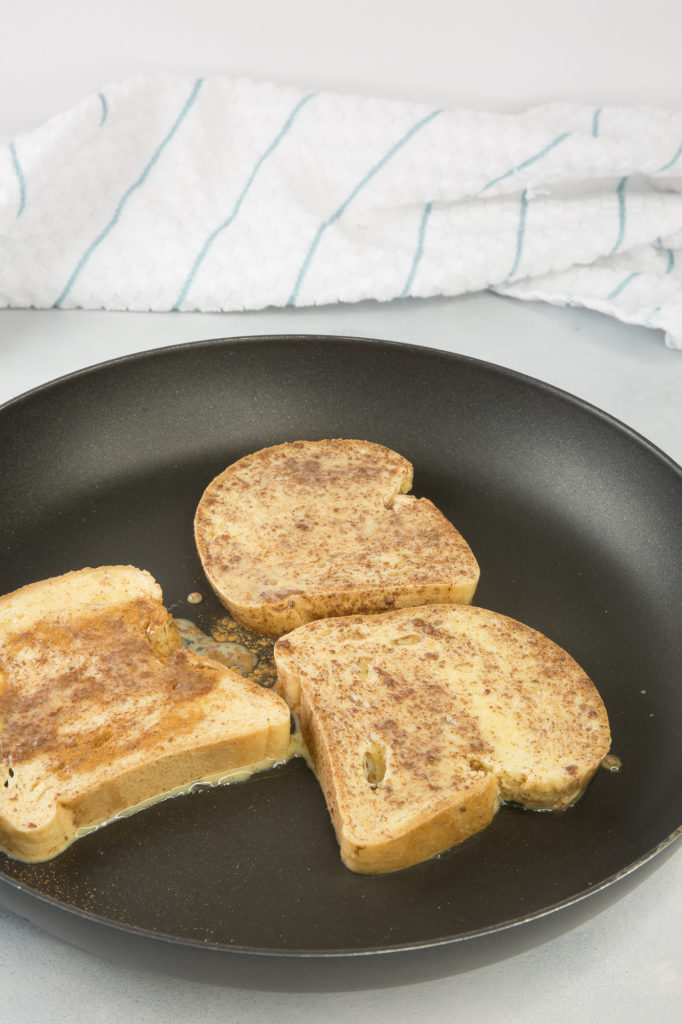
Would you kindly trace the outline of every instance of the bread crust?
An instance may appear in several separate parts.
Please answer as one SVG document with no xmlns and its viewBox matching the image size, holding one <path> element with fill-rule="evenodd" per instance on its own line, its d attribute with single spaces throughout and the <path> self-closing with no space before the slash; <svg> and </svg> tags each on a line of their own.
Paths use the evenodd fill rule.
<svg viewBox="0 0 682 1024">
<path fill-rule="evenodd" d="M 411 605 L 471 602 L 480 574 L 473 552 L 458 531 L 428 499 L 409 496 L 413 474 L 410 462 L 384 446 L 361 440 L 329 439 L 320 441 L 298 441 L 263 449 L 239 460 L 216 477 L 205 490 L 195 514 L 195 540 L 205 573 L 214 591 L 238 622 L 255 631 L 278 637 L 310 620 L 359 612 L 373 613 Z"/>
<path fill-rule="evenodd" d="M 13 857 L 31 861 L 45 860 L 61 852 L 80 832 L 99 825 L 126 810 L 205 779 L 287 758 L 291 717 L 282 699 L 224 666 L 186 650 L 162 601 L 161 590 L 150 574 L 126 565 L 88 568 L 31 584 L 0 599 L 0 846 Z"/>
<path fill-rule="evenodd" d="M 573 658 L 543 635 L 506 616 L 472 606 L 431 606 L 390 611 L 379 616 L 352 616 L 308 623 L 276 642 L 277 687 L 298 719 L 338 837 L 342 861 L 355 872 L 380 873 L 414 865 L 456 844 L 487 826 L 501 801 L 517 802 L 528 808 L 558 810 L 568 807 L 581 795 L 610 746 L 609 718 L 596 688 Z"/>
</svg>

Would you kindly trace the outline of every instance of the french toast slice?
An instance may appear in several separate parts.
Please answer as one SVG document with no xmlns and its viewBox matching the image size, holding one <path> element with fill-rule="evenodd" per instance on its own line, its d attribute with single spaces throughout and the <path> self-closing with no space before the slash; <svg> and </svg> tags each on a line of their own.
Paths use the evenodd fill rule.
<svg viewBox="0 0 682 1024">
<path fill-rule="evenodd" d="M 257 632 L 279 636 L 310 620 L 358 612 L 367 613 L 428 603 L 471 602 L 480 571 L 470 547 L 456 529 L 430 501 L 407 494 L 412 484 L 412 464 L 385 446 L 360 440 L 331 439 L 280 444 L 248 455 L 227 468 L 207 486 L 195 514 L 195 540 L 206 577 L 219 598 L 238 622 Z"/>
<path fill-rule="evenodd" d="M 381 873 L 414 865 L 456 844 L 489 825 L 501 801 L 517 802 L 528 808 L 559 810 L 567 807 L 580 797 L 611 744 L 606 708 L 592 682 L 567 653 L 540 633 L 506 616 L 472 606 L 432 606 L 314 621 L 297 629 L 274 644 L 278 688 L 297 717 L 334 825 L 343 862 L 357 873 Z"/>
<path fill-rule="evenodd" d="M 161 589 L 149 573 L 126 565 L 84 569 L 28 585 L 0 599 L 0 845 L 10 856 L 29 861 L 47 860 L 59 853 L 81 833 L 129 809 L 188 787 L 191 783 L 267 766 L 286 758 L 290 739 L 290 712 L 282 699 L 226 667 L 183 648 L 171 617 L 163 606 Z"/>
</svg>

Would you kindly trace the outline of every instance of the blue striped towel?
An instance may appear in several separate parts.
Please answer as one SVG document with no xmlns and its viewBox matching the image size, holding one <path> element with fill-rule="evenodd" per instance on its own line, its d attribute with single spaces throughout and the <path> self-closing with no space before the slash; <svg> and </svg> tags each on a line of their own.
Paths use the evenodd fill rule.
<svg viewBox="0 0 682 1024">
<path fill-rule="evenodd" d="M 325 92 L 313 93 L 240 79 L 158 76 L 129 79 L 92 96 L 37 129 L 0 144 L 0 307 L 224 311 L 456 294 L 488 288 L 517 298 L 591 307 L 629 322 L 663 329 L 669 346 L 682 348 L 682 113 L 657 109 L 549 104 L 515 115 L 432 109 L 416 104 Z"/>
</svg>

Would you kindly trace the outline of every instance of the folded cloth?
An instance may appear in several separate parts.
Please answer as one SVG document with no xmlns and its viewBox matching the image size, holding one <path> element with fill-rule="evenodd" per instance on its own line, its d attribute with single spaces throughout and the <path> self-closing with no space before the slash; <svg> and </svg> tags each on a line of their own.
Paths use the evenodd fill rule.
<svg viewBox="0 0 682 1024">
<path fill-rule="evenodd" d="M 629 322 L 663 329 L 669 346 L 682 348 L 682 112 L 636 107 L 591 107 L 553 103 L 513 115 L 431 108 L 413 103 L 320 92 L 223 77 L 144 76 L 113 85 L 41 126 L 0 146 L 0 306 L 128 310 L 225 311 L 455 294 L 485 289 L 520 298 L 591 307 Z"/>
</svg>

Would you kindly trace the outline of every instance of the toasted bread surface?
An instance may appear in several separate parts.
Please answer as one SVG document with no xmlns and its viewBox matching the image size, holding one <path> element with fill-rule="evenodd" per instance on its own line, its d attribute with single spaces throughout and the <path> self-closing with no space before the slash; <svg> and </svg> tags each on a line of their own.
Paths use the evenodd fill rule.
<svg viewBox="0 0 682 1024">
<path fill-rule="evenodd" d="M 517 802 L 529 808 L 559 810 L 579 798 L 610 746 L 609 718 L 595 686 L 569 654 L 538 632 L 505 616 L 473 606 L 431 606 L 316 621 L 298 628 L 276 643 L 277 688 L 296 714 L 327 802 L 345 865 L 363 874 L 390 871 L 421 862 L 487 826 L 501 801 Z"/>
<path fill-rule="evenodd" d="M 126 565 L 85 569 L 29 585 L 0 599 L 0 846 L 12 856 L 31 861 L 45 860 L 62 851 L 82 831 L 104 822 L 123 811 L 204 779 L 284 758 L 289 745 L 290 715 L 283 699 L 230 669 L 186 650 L 163 603 L 161 589 L 148 573 Z"/>
<path fill-rule="evenodd" d="M 471 549 L 457 530 L 429 500 L 408 495 L 413 475 L 410 462 L 382 445 L 359 440 L 332 439 L 314 442 L 298 441 L 264 449 L 235 462 L 209 484 L 199 503 L 195 518 L 195 539 L 206 576 L 217 595 L 238 622 L 256 631 L 277 636 L 313 619 L 359 612 L 368 613 L 406 606 L 450 602 L 471 602 L 480 573 Z"/>
</svg>

